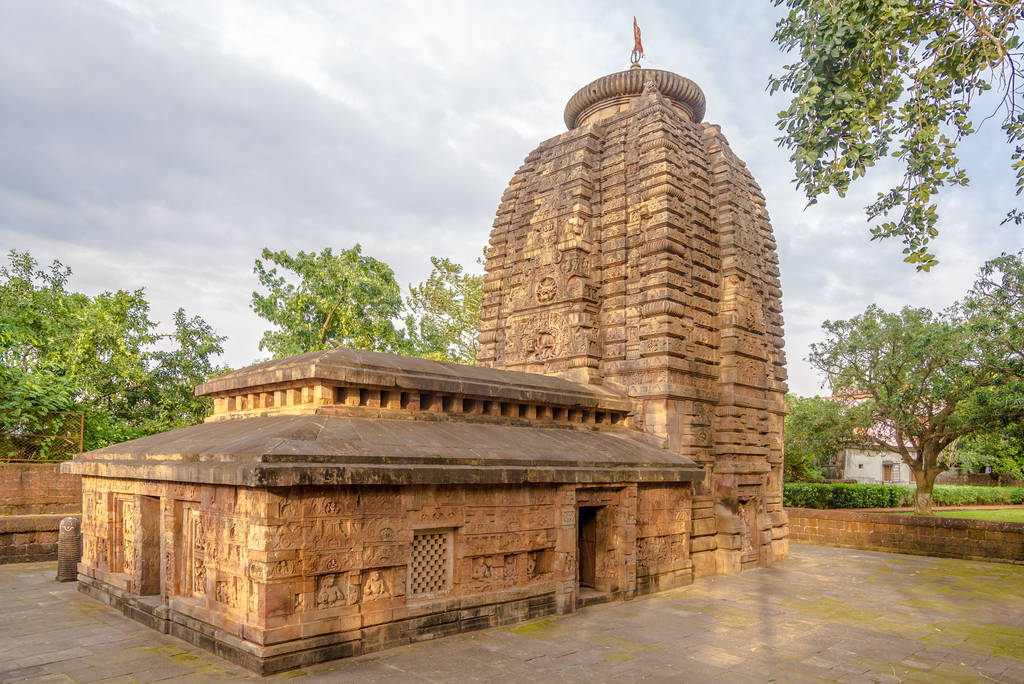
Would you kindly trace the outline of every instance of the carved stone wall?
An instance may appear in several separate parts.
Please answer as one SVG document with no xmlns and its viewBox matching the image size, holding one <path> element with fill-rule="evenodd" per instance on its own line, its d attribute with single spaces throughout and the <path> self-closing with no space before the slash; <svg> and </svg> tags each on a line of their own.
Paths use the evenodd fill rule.
<svg viewBox="0 0 1024 684">
<path fill-rule="evenodd" d="M 689 483 L 661 485 L 580 485 L 374 486 L 300 487 L 273 489 L 84 477 L 84 551 L 81 567 L 85 590 L 98 595 L 114 593 L 127 603 L 133 595 L 160 594 L 171 613 L 166 629 L 196 642 L 205 634 L 228 634 L 251 651 L 255 670 L 294 666 L 272 654 L 331 647 L 322 656 L 350 655 L 416 639 L 517 621 L 542 614 L 575 610 L 578 593 L 577 512 L 582 505 L 601 509 L 604 522 L 596 558 L 599 589 L 610 597 L 625 597 L 689 583 Z"/>
<path fill-rule="evenodd" d="M 786 380 L 778 259 L 763 196 L 744 163 L 733 154 L 717 126 L 700 122 L 704 98 L 693 83 L 667 72 L 644 70 L 607 76 L 582 89 L 570 102 L 566 120 L 585 123 L 545 142 L 529 154 L 503 194 L 490 238 L 481 317 L 479 364 L 492 367 L 558 375 L 619 390 L 635 400 L 635 425 L 663 439 L 665 447 L 695 460 L 706 472 L 693 497 L 692 573 L 736 572 L 753 557 L 761 566 L 787 554 L 781 493 L 782 433 Z M 744 537 L 742 516 L 761 529 Z M 675 84 L 665 97 L 658 84 Z M 757 548 L 743 555 L 744 540 Z M 616 105 L 602 110 L 602 96 Z"/>
</svg>

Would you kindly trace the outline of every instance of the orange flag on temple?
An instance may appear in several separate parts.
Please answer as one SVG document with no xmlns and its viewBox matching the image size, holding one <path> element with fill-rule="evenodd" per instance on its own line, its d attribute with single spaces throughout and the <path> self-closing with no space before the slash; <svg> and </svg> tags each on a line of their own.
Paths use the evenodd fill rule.
<svg viewBox="0 0 1024 684">
<path fill-rule="evenodd" d="M 633 52 L 638 54 L 638 56 L 643 56 L 643 48 L 641 38 L 641 31 L 637 23 L 636 17 L 634 16 L 633 26 L 634 30 L 634 38 L 635 40 Z"/>
</svg>

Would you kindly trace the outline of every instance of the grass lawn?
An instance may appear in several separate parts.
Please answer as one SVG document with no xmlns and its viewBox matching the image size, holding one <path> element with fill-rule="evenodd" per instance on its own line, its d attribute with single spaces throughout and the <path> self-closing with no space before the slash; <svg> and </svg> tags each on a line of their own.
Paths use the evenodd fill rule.
<svg viewBox="0 0 1024 684">
<path fill-rule="evenodd" d="M 1024 508 L 1019 508 L 1015 509 L 964 510 L 935 511 L 936 515 L 943 517 L 950 517 L 976 519 L 1012 522 L 1024 522 Z"/>
</svg>

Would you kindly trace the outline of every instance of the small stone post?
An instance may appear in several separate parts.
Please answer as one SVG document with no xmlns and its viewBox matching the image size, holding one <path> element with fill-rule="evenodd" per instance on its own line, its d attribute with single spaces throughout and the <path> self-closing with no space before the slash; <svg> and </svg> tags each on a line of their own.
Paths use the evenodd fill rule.
<svg viewBox="0 0 1024 684">
<path fill-rule="evenodd" d="M 57 582 L 77 581 L 77 566 L 81 558 L 82 549 L 81 536 L 81 520 L 73 515 L 62 519 L 59 525 L 58 544 Z"/>
</svg>

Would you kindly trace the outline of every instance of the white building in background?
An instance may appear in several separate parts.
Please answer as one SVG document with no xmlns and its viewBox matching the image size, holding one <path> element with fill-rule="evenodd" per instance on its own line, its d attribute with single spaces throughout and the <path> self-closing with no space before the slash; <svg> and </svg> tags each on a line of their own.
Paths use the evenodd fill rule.
<svg viewBox="0 0 1024 684">
<path fill-rule="evenodd" d="M 910 467 L 902 461 L 900 455 L 892 452 L 855 449 L 846 449 L 840 451 L 826 470 L 826 478 L 835 479 L 854 480 L 859 483 L 913 484 L 913 479 Z"/>
<path fill-rule="evenodd" d="M 831 457 L 830 462 L 823 468 L 825 478 L 835 480 L 851 480 L 858 483 L 879 484 L 914 484 L 913 474 L 909 466 L 902 459 L 899 453 L 883 450 L 879 447 L 872 448 L 852 448 L 842 449 Z M 851 393 L 847 395 L 827 397 L 827 399 L 840 402 L 848 406 L 857 405 L 870 396 L 866 394 Z M 868 429 L 869 433 L 878 431 L 878 425 Z M 915 451 L 905 443 L 913 456 Z M 865 435 L 865 442 L 869 441 Z"/>
</svg>

